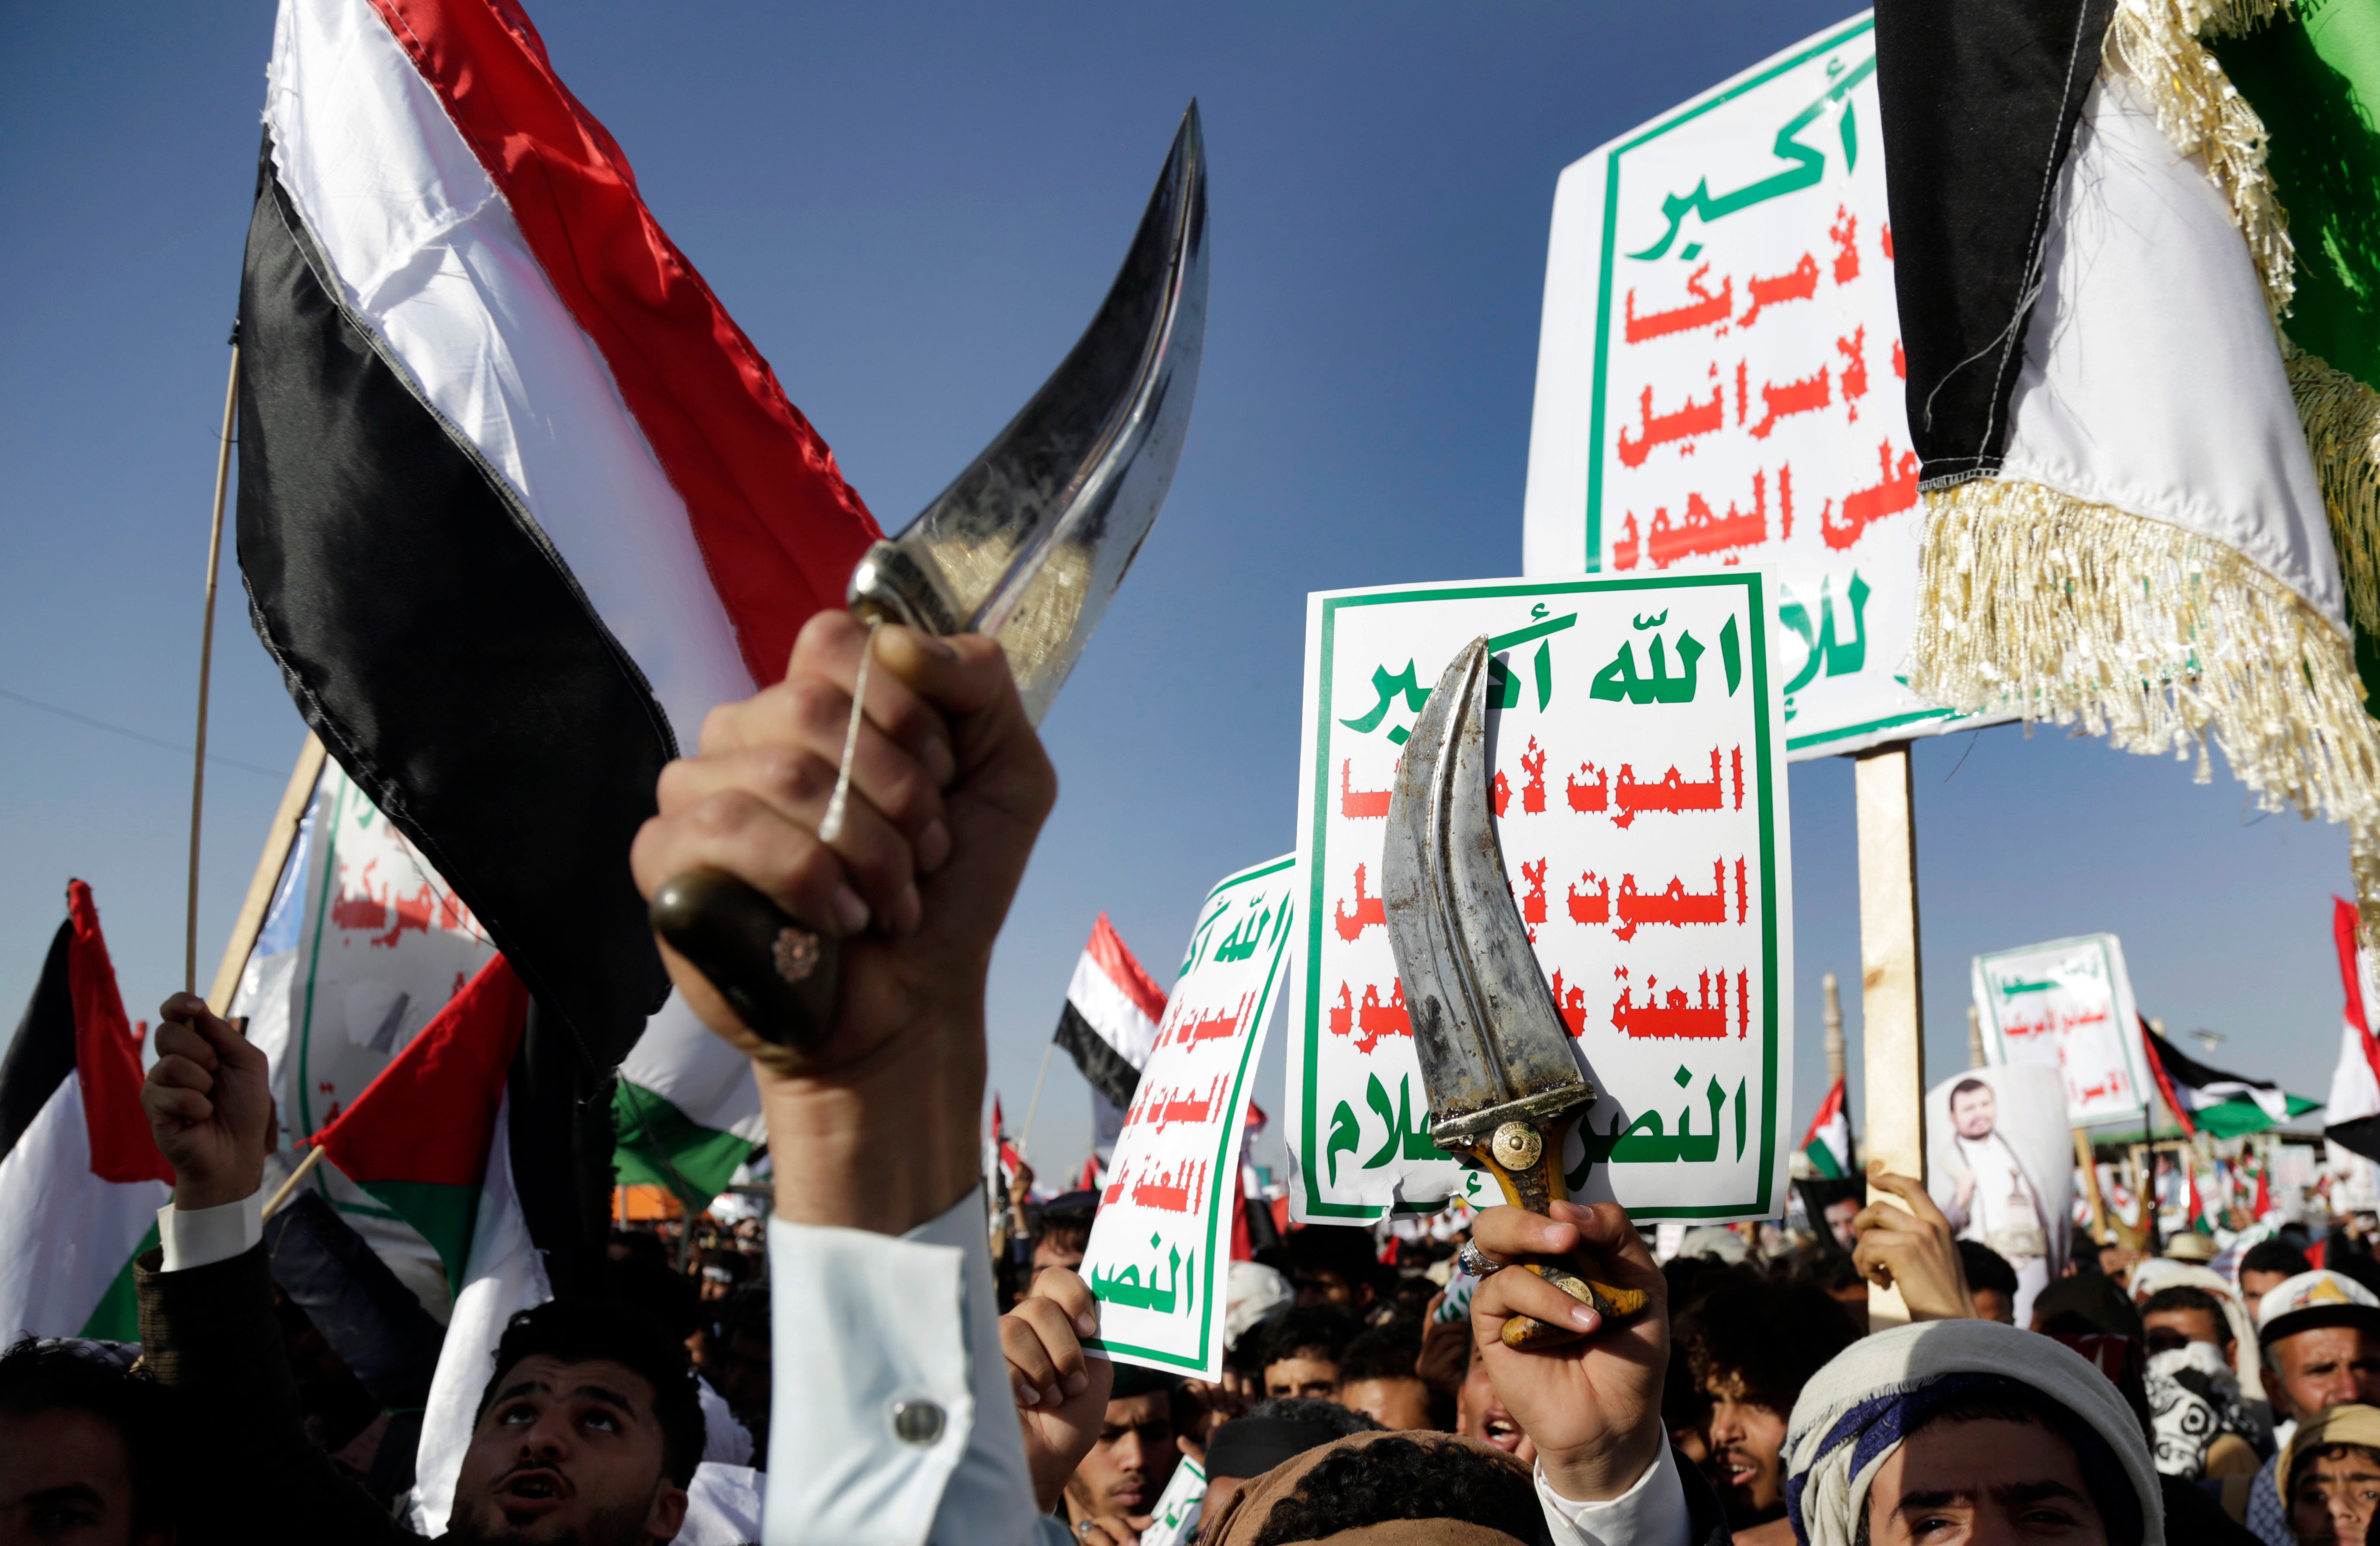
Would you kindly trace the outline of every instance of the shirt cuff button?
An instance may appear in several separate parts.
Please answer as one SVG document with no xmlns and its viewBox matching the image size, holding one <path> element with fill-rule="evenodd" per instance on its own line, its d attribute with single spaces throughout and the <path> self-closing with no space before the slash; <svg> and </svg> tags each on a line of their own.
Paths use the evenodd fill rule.
<svg viewBox="0 0 2380 1546">
<path fill-rule="evenodd" d="M 942 1436 L 947 1419 L 944 1408 L 937 1403 L 927 1400 L 904 1400 L 894 1404 L 892 1409 L 892 1428 L 896 1436 L 904 1443 L 919 1447 L 930 1446 Z"/>
</svg>

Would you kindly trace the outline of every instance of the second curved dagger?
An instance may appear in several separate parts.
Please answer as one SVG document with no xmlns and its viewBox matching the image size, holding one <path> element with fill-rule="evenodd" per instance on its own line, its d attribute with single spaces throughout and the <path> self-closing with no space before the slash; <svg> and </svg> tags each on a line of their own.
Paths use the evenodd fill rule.
<svg viewBox="0 0 2380 1546">
<path fill-rule="evenodd" d="M 1566 1193 L 1559 1165 L 1562 1141 L 1593 1104 L 1597 1092 L 1583 1076 L 1512 897 L 1489 812 L 1483 707 L 1489 668 L 1488 640 L 1483 635 L 1463 647 L 1440 677 L 1411 731 L 1392 787 L 1382 866 L 1382 902 L 1430 1109 L 1432 1141 L 1493 1174 L 1507 1202 L 1541 1214 Z M 1558 1264 L 1530 1262 L 1526 1266 L 1612 1320 L 1643 1309 L 1645 1293 L 1591 1282 Z M 1581 1335 L 1520 1315 L 1505 1323 L 1501 1339 L 1515 1347 L 1555 1344 Z"/>
</svg>

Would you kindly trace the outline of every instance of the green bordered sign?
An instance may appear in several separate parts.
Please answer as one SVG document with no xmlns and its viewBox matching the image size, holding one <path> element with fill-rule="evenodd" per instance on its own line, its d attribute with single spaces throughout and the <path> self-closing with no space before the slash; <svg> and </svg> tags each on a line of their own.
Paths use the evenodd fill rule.
<svg viewBox="0 0 2380 1546">
<path fill-rule="evenodd" d="M 2101 933 L 1973 957 L 1971 984 L 1991 1064 L 2034 1064 L 2057 1069 L 2064 1081 L 2069 1126 L 2141 1120 L 2146 1110 L 2149 1084 L 2143 1056 L 2138 1014 L 2120 942 L 2114 935 Z"/>
<path fill-rule="evenodd" d="M 1561 174 L 1553 215 L 1524 521 L 1524 569 L 1529 574 L 1694 573 L 1756 563 L 1774 575 L 1767 622 L 1785 706 L 1788 756 L 1824 755 L 1949 728 L 1955 716 L 1912 694 L 1900 678 L 1919 620 L 1918 549 L 1923 513 L 1906 417 L 1871 19 L 1865 14 L 1799 43 L 1586 156 Z"/>
<path fill-rule="evenodd" d="M 1229 876 L 1201 903 L 1177 981 L 1118 1136 L 1091 1237 L 1078 1270 L 1100 1302 L 1100 1331 L 1085 1344 L 1112 1359 L 1212 1381 L 1220 1377 L 1224 1349 L 1225 1283 L 1240 1178 L 1241 1144 L 1255 1071 L 1277 997 L 1285 986 L 1300 908 L 1294 858 L 1289 855 Z"/>
<path fill-rule="evenodd" d="M 1759 570 L 1717 574 L 1469 583 L 1322 593 L 1309 597 L 1300 772 L 1300 940 L 1288 1072 L 1293 1216 L 1315 1222 L 1363 1222 L 1462 1193 L 1495 1202 L 1493 1189 L 1437 1148 L 1378 889 L 1391 779 L 1412 723 L 1447 663 L 1475 636 L 1488 635 L 1494 652 L 1488 723 L 1498 837 L 1513 896 L 1582 1066 L 1602 1095 L 1562 1154 L 1570 1190 L 1580 1200 L 1617 1199 L 1640 1220 L 1773 1217 L 1781 1208 L 1791 1101 L 1791 878 L 1781 710 L 1767 637 L 1768 580 Z"/>
</svg>

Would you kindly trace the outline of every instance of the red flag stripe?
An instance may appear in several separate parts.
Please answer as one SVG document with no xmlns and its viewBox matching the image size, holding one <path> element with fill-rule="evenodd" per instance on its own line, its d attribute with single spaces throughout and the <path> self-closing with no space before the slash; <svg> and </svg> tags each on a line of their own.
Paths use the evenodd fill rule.
<svg viewBox="0 0 2380 1546">
<path fill-rule="evenodd" d="M 312 1138 L 333 1164 L 355 1181 L 395 1181 L 478 1186 L 483 1178 L 487 1150 L 513 1057 L 524 1028 L 529 995 L 505 958 L 497 955 L 431 1021 L 343 1112 Z"/>
<path fill-rule="evenodd" d="M 2143 1053 L 2157 1088 L 2185 1135 L 2195 1136 L 2197 1129 L 2189 1113 L 2176 1097 L 2173 1086 L 2149 1033 L 2150 1028 L 2145 1019 L 2137 1016 Z"/>
<path fill-rule="evenodd" d="M 68 984 L 74 1012 L 76 1068 L 93 1174 L 107 1182 L 173 1181 L 174 1173 L 158 1149 L 139 1097 L 144 1075 L 89 885 L 79 879 L 69 881 Z"/>
<path fill-rule="evenodd" d="M 2358 949 L 2358 912 L 2354 904 L 2335 896 L 2334 934 L 2339 959 L 2345 998 L 2345 1019 L 2357 1030 L 2368 1066 L 2372 1068 L 2376 1081 L 2380 1079 L 2380 1046 L 2368 1021 L 2367 1009 L 2362 995 Z"/>
<path fill-rule="evenodd" d="M 1162 1022 L 1168 996 L 1137 960 L 1102 912 L 1098 917 L 1085 950 L 1101 971 L 1154 1023 Z"/>
<path fill-rule="evenodd" d="M 559 79 L 529 18 L 512 0 L 370 0 L 508 203 L 518 227 L 562 300 L 604 357 L 624 398 L 680 497 L 753 679 L 765 686 L 783 677 L 795 634 L 814 610 L 841 604 L 852 567 L 880 529 L 814 429 L 790 402 L 770 367 L 644 205 L 623 150 Z"/>
</svg>

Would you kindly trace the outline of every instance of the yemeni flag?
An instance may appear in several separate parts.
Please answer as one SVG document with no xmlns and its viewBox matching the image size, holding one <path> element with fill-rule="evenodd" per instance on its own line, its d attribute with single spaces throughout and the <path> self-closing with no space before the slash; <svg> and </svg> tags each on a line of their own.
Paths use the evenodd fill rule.
<svg viewBox="0 0 2380 1546">
<path fill-rule="evenodd" d="M 2186 1135 L 2194 1135 L 2202 1129 L 2216 1138 L 2234 1138 L 2266 1130 L 2317 1107 L 2318 1103 L 2283 1092 L 2277 1084 L 2216 1069 L 2190 1058 L 2142 1020 L 2139 1027 L 2149 1067 L 2158 1089 Z"/>
<path fill-rule="evenodd" d="M 1129 1106 L 1142 1068 L 1152 1051 L 1168 996 L 1127 948 L 1104 912 L 1099 914 L 1070 981 L 1054 1039 L 1069 1054 L 1099 1101 L 1120 1125 L 1122 1110 Z"/>
<path fill-rule="evenodd" d="M 2184 15 L 2235 31 L 2273 14 L 2269 2 L 2196 6 L 2129 0 L 1879 0 L 1875 31 L 1908 410 L 1927 513 L 1910 686 L 1947 707 L 2079 726 L 2132 752 L 2195 755 L 2204 780 L 2214 743 L 2265 809 L 2293 808 L 2346 824 L 2365 919 L 2380 922 L 2380 726 L 2364 710 L 2331 521 L 2278 332 L 2294 286 L 2290 238 L 2265 158 L 2265 129 Z"/>
<path fill-rule="evenodd" d="M 72 879 L 67 889 L 67 917 L 55 933 L 36 986 L 0 1069 L 0 1346 L 25 1335 L 138 1341 L 139 1330 L 130 1264 L 158 1238 L 157 1211 L 170 1201 L 172 1171 L 157 1149 L 139 1097 L 143 1078 L 139 1039 L 128 1024 L 89 884 Z"/>
<path fill-rule="evenodd" d="M 1803 1140 L 1802 1150 L 1815 1173 L 1831 1179 L 1839 1179 L 1852 1175 L 1851 1129 L 1846 1107 L 1844 1077 L 1838 1076 Z"/>
<path fill-rule="evenodd" d="M 558 78 L 534 27 L 514 0 L 283 0 L 267 74 L 263 146 L 240 289 L 238 556 L 255 624 L 304 717 L 343 767 L 452 885 L 540 1003 L 573 1031 L 592 1065 L 616 1065 L 664 996 L 667 982 L 623 855 L 654 804 L 654 779 L 713 707 L 783 678 L 795 631 L 820 607 L 839 604 L 854 562 L 879 529 L 761 356 L 648 210 L 622 149 Z"/>
<path fill-rule="evenodd" d="M 2344 899 L 2334 899 L 2334 934 L 2341 972 L 2343 994 L 2342 1040 L 2326 1107 L 2325 1139 L 2338 1150 L 2365 1163 L 2380 1161 L 2380 1042 L 2376 1042 L 2368 1017 L 2369 955 L 2359 947 L 2357 910 Z"/>
<path fill-rule="evenodd" d="M 765 1146 L 765 1123 L 750 1059 L 705 1026 L 674 991 L 650 1021 L 620 1068 L 613 1099 L 615 1168 L 621 1184 L 655 1184 L 667 1189 L 694 1215 L 706 1210 L 741 1167 Z"/>
</svg>

